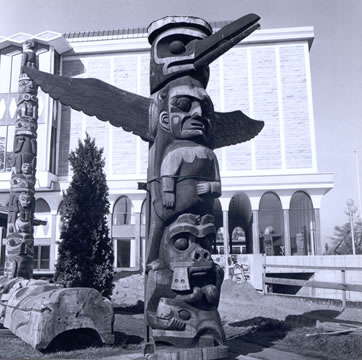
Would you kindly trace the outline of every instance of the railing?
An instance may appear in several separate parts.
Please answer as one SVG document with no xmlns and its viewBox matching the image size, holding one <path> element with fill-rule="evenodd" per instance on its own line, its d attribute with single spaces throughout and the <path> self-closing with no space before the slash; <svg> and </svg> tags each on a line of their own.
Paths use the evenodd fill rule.
<svg viewBox="0 0 362 360">
<path fill-rule="evenodd" d="M 15 122 L 15 118 L 17 106 L 17 101 L 18 93 L 12 92 L 14 93 L 0 93 L 0 122 L 2 125 L 7 124 L 14 124 Z"/>
<path fill-rule="evenodd" d="M 266 284 L 273 284 L 305 287 L 316 288 L 320 288 L 338 290 L 342 290 L 342 302 L 343 310 L 346 306 L 346 291 L 362 292 L 362 285 L 356 284 L 346 283 L 346 271 L 362 271 L 362 267 L 354 267 L 332 266 L 314 266 L 291 265 L 263 264 L 263 294 L 266 294 Z M 294 279 L 273 277 L 269 277 L 266 272 L 266 268 L 285 268 L 293 270 L 299 269 L 304 270 L 324 270 L 341 271 L 341 283 L 323 281 Z"/>
</svg>

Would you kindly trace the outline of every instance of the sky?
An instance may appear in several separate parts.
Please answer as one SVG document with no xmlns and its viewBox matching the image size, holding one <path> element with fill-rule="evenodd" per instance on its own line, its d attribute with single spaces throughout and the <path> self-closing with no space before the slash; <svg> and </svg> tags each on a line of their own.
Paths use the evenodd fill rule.
<svg viewBox="0 0 362 360">
<path fill-rule="evenodd" d="M 357 150 L 360 175 L 362 180 L 362 29 L 362 0 L 182 0 L 26 0 L 0 0 L 1 17 L 0 28 L 0 36 L 9 36 L 21 32 L 36 34 L 46 30 L 51 30 L 62 33 L 95 30 L 104 30 L 145 27 L 154 20 L 167 15 L 189 15 L 198 16 L 208 21 L 232 20 L 251 12 L 261 15 L 261 27 L 265 29 L 306 26 L 314 26 L 315 38 L 310 52 L 318 167 L 319 172 L 334 173 L 334 188 L 322 199 L 321 212 L 322 241 L 326 242 L 332 233 L 335 225 L 341 225 L 348 221 L 344 212 L 347 199 L 352 198 L 359 208 L 357 173 L 357 163 L 354 150 Z"/>
</svg>

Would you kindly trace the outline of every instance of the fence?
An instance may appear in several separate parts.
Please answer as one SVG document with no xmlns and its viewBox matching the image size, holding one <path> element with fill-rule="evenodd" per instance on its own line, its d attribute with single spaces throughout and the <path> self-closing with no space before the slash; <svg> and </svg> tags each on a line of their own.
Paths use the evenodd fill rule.
<svg viewBox="0 0 362 360">
<path fill-rule="evenodd" d="M 362 285 L 356 284 L 346 283 L 346 271 L 362 271 L 361 267 L 328 266 L 289 265 L 267 264 L 263 264 L 263 274 L 262 278 L 263 286 L 263 294 L 267 293 L 266 292 L 266 288 L 267 284 L 273 284 L 305 287 L 318 288 L 341 290 L 342 292 L 342 299 L 343 309 L 346 305 L 346 291 L 362 292 Z M 322 281 L 308 280 L 304 280 L 289 278 L 283 278 L 273 277 L 267 276 L 266 268 L 273 268 L 297 270 L 299 269 L 304 270 L 311 270 L 311 272 L 318 270 L 326 270 L 341 271 L 341 283 Z"/>
</svg>

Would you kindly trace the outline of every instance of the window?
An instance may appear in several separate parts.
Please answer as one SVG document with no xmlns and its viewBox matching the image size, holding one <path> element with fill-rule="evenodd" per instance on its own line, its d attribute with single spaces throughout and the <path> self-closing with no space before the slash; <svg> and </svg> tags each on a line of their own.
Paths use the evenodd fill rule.
<svg viewBox="0 0 362 360">
<path fill-rule="evenodd" d="M 121 196 L 117 201 L 114 207 L 113 216 L 113 225 L 126 225 L 131 223 L 132 207 L 132 203 L 130 199 L 126 196 Z"/>
<path fill-rule="evenodd" d="M 41 245 L 43 246 L 34 246 L 33 266 L 34 270 L 49 270 L 50 268 L 50 246 L 46 245 L 46 246 Z"/>
<path fill-rule="evenodd" d="M 15 129 L 14 127 L 16 116 L 19 77 L 20 71 L 21 55 L 18 50 L 10 49 L 11 53 L 0 55 L 0 172 L 7 172 L 11 171 L 13 150 L 14 134 Z"/>
<path fill-rule="evenodd" d="M 116 243 L 117 249 L 116 266 L 117 268 L 130 267 L 130 260 L 131 256 L 130 251 L 131 253 L 131 240 L 129 239 L 117 239 L 117 245 Z"/>
<path fill-rule="evenodd" d="M 315 219 L 312 201 L 306 193 L 302 191 L 298 191 L 291 196 L 289 217 L 290 227 L 291 249 L 293 255 L 309 255 L 315 253 Z"/>
<path fill-rule="evenodd" d="M 267 255 L 284 255 L 284 235 L 283 237 L 284 223 L 283 212 L 281 202 L 278 196 L 272 192 L 267 192 L 261 197 L 259 208 L 259 225 L 260 247 L 261 253 L 265 253 Z"/>
</svg>

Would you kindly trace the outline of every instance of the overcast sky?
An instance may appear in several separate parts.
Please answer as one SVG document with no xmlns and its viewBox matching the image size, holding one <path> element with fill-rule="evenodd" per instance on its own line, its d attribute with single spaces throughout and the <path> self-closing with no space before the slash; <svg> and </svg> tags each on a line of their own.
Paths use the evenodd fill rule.
<svg viewBox="0 0 362 360">
<path fill-rule="evenodd" d="M 62 32 L 144 27 L 157 18 L 168 15 L 192 15 L 201 17 L 208 21 L 233 20 L 249 12 L 253 12 L 261 16 L 262 29 L 303 26 L 314 26 L 315 38 L 311 50 L 311 65 L 318 162 L 318 171 L 334 173 L 335 188 L 324 197 L 321 210 L 322 232 L 324 238 L 333 233 L 333 226 L 345 223 L 347 219 L 344 213 L 345 203 L 348 198 L 353 198 L 358 206 L 358 196 L 354 147 L 358 150 L 360 171 L 362 171 L 362 9 L 362 0 L 188 0 L 30 0 L 0 0 L 1 17 L 0 28 L 0 36 L 9 36 L 19 32 L 34 34 L 47 30 Z"/>
</svg>

